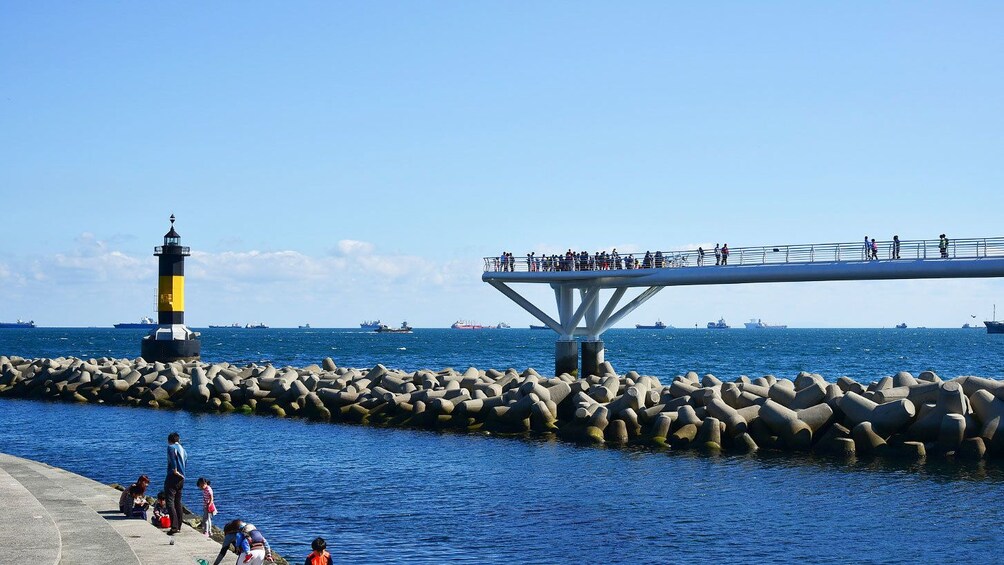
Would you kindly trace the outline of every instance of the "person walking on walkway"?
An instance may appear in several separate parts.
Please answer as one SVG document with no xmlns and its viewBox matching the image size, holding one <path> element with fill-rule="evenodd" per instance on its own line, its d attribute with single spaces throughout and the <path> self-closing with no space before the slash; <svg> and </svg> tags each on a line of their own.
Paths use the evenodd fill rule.
<svg viewBox="0 0 1004 565">
<path fill-rule="evenodd" d="M 869 238 L 867 235 L 864 238 L 864 257 L 863 255 L 864 260 L 869 260 L 871 248 Z"/>
<path fill-rule="evenodd" d="M 727 243 L 722 246 L 721 252 L 721 265 L 727 265 L 728 258 L 729 254 L 729 251 Z"/>
<path fill-rule="evenodd" d="M 893 259 L 900 259 L 900 241 L 898 235 L 894 235 L 893 241 L 892 248 Z"/>
<path fill-rule="evenodd" d="M 714 254 L 716 259 L 716 265 L 720 265 L 721 263 L 721 253 L 720 249 L 719 244 L 716 243 L 714 250 Z"/>
<path fill-rule="evenodd" d="M 874 260 L 878 260 L 878 256 L 877 255 L 878 251 L 878 247 L 875 239 L 873 237 L 871 240 L 871 259 Z"/>
<path fill-rule="evenodd" d="M 704 261 L 705 253 L 702 247 L 698 247 L 698 257 L 697 264 L 698 266 L 702 266 L 704 265 Z"/>
<path fill-rule="evenodd" d="M 180 442 L 180 436 L 176 431 L 168 435 L 167 462 L 167 476 L 165 480 L 164 489 L 167 501 L 167 507 L 171 522 L 171 526 L 168 535 L 173 535 L 180 531 L 183 510 L 182 501 L 182 491 L 184 484 L 187 456 L 185 451 Z"/>
<path fill-rule="evenodd" d="M 944 233 L 939 236 L 939 249 L 941 258 L 948 258 L 948 249 L 949 241 Z"/>
</svg>

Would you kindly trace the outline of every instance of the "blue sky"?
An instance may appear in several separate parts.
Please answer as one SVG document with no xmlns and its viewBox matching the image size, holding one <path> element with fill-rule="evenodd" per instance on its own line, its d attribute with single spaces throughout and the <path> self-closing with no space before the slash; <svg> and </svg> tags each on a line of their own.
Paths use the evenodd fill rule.
<svg viewBox="0 0 1004 565">
<path fill-rule="evenodd" d="M 185 244 L 193 248 L 187 283 L 187 320 L 193 325 L 261 320 L 273 325 L 350 326 L 370 317 L 428 327 L 448 325 L 458 318 L 525 325 L 531 317 L 480 281 L 481 257 L 511 251 L 675 249 L 717 242 L 745 245 L 878 239 L 999 236 L 1004 184 L 1004 65 L 1003 4 L 990 2 L 773 3 L 561 2 L 219 2 L 215 3 L 11 2 L 0 4 L 0 195 L 5 204 L 0 229 L 0 320 L 32 318 L 44 325 L 106 325 L 154 313 L 156 261 L 152 254 L 174 212 Z M 661 319 L 680 328 L 724 316 L 735 323 L 750 317 L 802 326 L 956 326 L 1004 301 L 1004 280 L 811 283 L 666 289 L 623 324 Z M 549 288 L 527 291 L 554 312 Z"/>
</svg>

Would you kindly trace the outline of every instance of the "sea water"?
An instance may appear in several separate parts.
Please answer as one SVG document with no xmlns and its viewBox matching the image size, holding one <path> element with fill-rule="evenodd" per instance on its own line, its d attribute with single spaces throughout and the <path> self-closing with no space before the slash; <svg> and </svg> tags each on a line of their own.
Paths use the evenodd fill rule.
<svg viewBox="0 0 1004 565">
<path fill-rule="evenodd" d="M 301 562 L 313 537 L 324 536 L 337 562 L 466 563 L 889 562 L 993 561 L 1004 545 L 1000 524 L 1004 505 L 1004 473 L 998 464 L 941 462 L 933 456 L 923 463 L 861 459 L 850 461 L 796 454 L 761 454 L 752 457 L 585 446 L 548 439 L 522 439 L 320 423 L 255 416 L 221 415 L 0 399 L 0 451 L 47 462 L 104 482 L 130 483 L 142 472 L 151 476 L 155 493 L 164 477 L 167 433 L 178 430 L 190 456 L 184 503 L 193 509 L 201 507 L 195 477 L 211 479 L 220 510 L 219 523 L 238 517 L 255 523 L 279 553 Z M 1004 339 L 976 330 L 614 330 L 605 335 L 607 355 L 619 371 L 636 370 L 668 380 L 687 369 L 731 379 L 740 374 L 793 376 L 800 370 L 817 371 L 832 380 L 843 374 L 866 381 L 903 370 L 933 370 L 946 378 L 962 374 L 1001 377 Z M 399 369 L 552 367 L 554 334 L 528 330 L 418 330 L 413 334 L 378 335 L 356 330 L 203 330 L 205 360 L 305 365 L 331 355 L 339 365 L 365 367 L 380 363 Z M 0 332 L 0 353 L 26 356 L 135 357 L 141 331 L 42 328 Z"/>
</svg>

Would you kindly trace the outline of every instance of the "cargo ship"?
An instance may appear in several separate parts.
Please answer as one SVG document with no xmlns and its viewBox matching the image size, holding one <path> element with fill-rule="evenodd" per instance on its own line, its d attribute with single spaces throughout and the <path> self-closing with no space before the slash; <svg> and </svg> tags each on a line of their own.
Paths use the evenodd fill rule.
<svg viewBox="0 0 1004 565">
<path fill-rule="evenodd" d="M 788 325 L 772 325 L 763 323 L 761 319 L 751 319 L 750 322 L 744 323 L 746 329 L 786 329 Z"/>
<path fill-rule="evenodd" d="M 36 327 L 34 321 L 24 321 L 19 319 L 15 322 L 0 322 L 0 329 L 27 329 Z"/>
<path fill-rule="evenodd" d="M 544 325 L 538 325 L 530 324 L 529 329 L 534 330 L 546 330 L 550 329 L 548 326 Z"/>
<path fill-rule="evenodd" d="M 668 326 L 659 320 L 654 324 L 650 325 L 636 324 L 636 329 L 652 329 L 659 330 L 666 329 Z"/>
<path fill-rule="evenodd" d="M 158 324 L 150 317 L 143 317 L 138 323 L 116 323 L 113 327 L 117 329 L 150 329 L 157 328 Z"/>
<path fill-rule="evenodd" d="M 377 329 L 383 325 L 379 319 L 378 320 L 361 322 L 359 325 L 361 329 L 373 330 Z"/>
<path fill-rule="evenodd" d="M 984 321 L 988 334 L 1004 334 L 1004 321 L 996 321 L 996 307 L 994 304 L 993 316 L 993 320 L 988 321 Z"/>
<path fill-rule="evenodd" d="M 244 327 L 238 323 L 234 323 L 229 325 L 210 325 L 207 327 L 214 329 L 240 329 Z"/>
<path fill-rule="evenodd" d="M 485 327 L 479 323 L 468 321 L 459 320 L 451 325 L 451 329 L 466 330 L 478 330 L 485 329 Z"/>
<path fill-rule="evenodd" d="M 707 329 L 730 329 L 730 326 L 725 322 L 723 318 L 720 318 L 718 322 L 707 322 Z"/>
<path fill-rule="evenodd" d="M 402 322 L 401 326 L 397 328 L 391 328 L 385 324 L 381 324 L 373 331 L 380 333 L 412 333 L 413 328 L 408 325 L 406 321 Z"/>
</svg>

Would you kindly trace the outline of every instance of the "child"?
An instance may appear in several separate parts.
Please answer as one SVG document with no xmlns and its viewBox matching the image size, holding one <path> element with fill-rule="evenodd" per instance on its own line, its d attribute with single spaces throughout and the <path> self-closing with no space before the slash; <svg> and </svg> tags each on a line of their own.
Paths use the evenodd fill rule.
<svg viewBox="0 0 1004 565">
<path fill-rule="evenodd" d="M 204 536 L 209 537 L 211 533 L 212 523 L 212 516 L 217 514 L 213 491 L 209 480 L 201 477 L 197 481 L 197 486 L 202 489 L 203 503 L 203 513 L 202 524 Z"/>
<path fill-rule="evenodd" d="M 333 561 L 330 555 L 326 550 L 326 543 L 324 539 L 319 537 L 312 542 L 311 546 L 313 551 L 308 555 L 305 561 L 305 565 L 333 565 Z"/>
<path fill-rule="evenodd" d="M 171 527 L 170 520 L 167 508 L 166 495 L 164 491 L 160 491 L 157 496 L 157 499 L 153 508 L 153 524 L 158 527 L 163 528 L 167 528 Z"/>
</svg>

